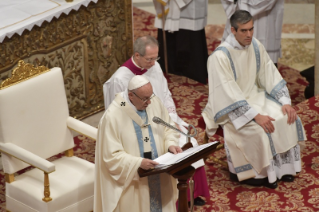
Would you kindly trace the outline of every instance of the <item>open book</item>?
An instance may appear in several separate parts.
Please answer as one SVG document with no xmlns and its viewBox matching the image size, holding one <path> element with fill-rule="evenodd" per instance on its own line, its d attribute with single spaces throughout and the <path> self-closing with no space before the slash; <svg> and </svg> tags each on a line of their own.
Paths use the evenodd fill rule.
<svg viewBox="0 0 319 212">
<path fill-rule="evenodd" d="M 211 142 L 206 144 L 200 145 L 199 146 L 190 148 L 182 152 L 175 155 L 174 154 L 169 152 L 153 160 L 155 161 L 159 163 L 159 164 L 155 166 L 156 168 L 163 167 L 178 163 L 179 162 L 185 159 L 202 150 L 214 144 L 218 143 L 218 141 L 214 141 L 216 142 Z"/>
</svg>

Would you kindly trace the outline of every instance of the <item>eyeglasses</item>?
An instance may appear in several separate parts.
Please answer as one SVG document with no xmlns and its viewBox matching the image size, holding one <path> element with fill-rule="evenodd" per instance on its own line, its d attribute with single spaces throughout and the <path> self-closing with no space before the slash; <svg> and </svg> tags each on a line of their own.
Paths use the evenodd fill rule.
<svg viewBox="0 0 319 212">
<path fill-rule="evenodd" d="M 154 58 L 146 58 L 143 56 L 147 62 L 157 61 L 161 58 L 160 57 Z"/>
<path fill-rule="evenodd" d="M 133 94 L 141 100 L 144 102 L 142 103 L 145 103 L 152 99 L 155 95 L 154 92 L 149 98 L 145 98 L 143 99 L 140 97 L 134 92 L 132 92 Z"/>
</svg>

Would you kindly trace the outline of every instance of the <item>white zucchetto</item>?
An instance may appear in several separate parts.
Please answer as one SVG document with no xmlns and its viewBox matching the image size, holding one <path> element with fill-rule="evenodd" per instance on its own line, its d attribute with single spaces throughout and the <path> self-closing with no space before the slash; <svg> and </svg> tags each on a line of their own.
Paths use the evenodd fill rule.
<svg viewBox="0 0 319 212">
<path fill-rule="evenodd" d="M 128 86 L 128 90 L 133 90 L 141 87 L 145 85 L 150 82 L 147 78 L 141 75 L 137 75 L 133 77 L 129 82 Z"/>
</svg>

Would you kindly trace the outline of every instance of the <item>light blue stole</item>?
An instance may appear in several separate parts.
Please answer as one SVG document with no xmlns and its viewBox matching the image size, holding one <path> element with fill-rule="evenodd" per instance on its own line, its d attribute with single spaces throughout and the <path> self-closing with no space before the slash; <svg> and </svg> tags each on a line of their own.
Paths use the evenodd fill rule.
<svg viewBox="0 0 319 212">
<path fill-rule="evenodd" d="M 150 142 L 151 150 L 151 158 L 152 160 L 158 157 L 158 155 L 154 137 L 153 134 L 151 126 L 148 123 L 148 117 L 146 112 L 145 110 L 143 111 L 137 111 L 137 114 L 143 119 L 141 120 L 146 120 L 144 125 L 147 125 L 148 129 L 149 137 L 144 137 L 142 133 L 141 127 L 133 120 L 133 123 L 135 130 L 139 146 L 140 154 L 140 155 L 143 159 L 145 154 L 144 151 L 144 142 Z M 161 175 L 158 174 L 154 175 L 148 176 L 148 180 L 150 197 L 150 212 L 162 212 L 161 190 L 160 176 Z"/>
</svg>

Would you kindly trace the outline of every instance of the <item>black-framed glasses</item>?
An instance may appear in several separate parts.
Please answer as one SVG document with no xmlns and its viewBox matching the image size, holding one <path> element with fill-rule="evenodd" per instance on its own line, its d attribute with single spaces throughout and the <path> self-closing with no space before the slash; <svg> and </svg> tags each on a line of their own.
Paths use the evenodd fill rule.
<svg viewBox="0 0 319 212">
<path fill-rule="evenodd" d="M 146 58 L 143 56 L 147 62 L 157 61 L 161 58 L 160 57 L 154 58 Z"/>
<path fill-rule="evenodd" d="M 140 97 L 134 92 L 132 91 L 133 94 L 141 100 L 144 102 L 142 103 L 145 103 L 152 99 L 155 95 L 154 93 L 148 98 L 144 98 L 144 99 Z"/>
</svg>

